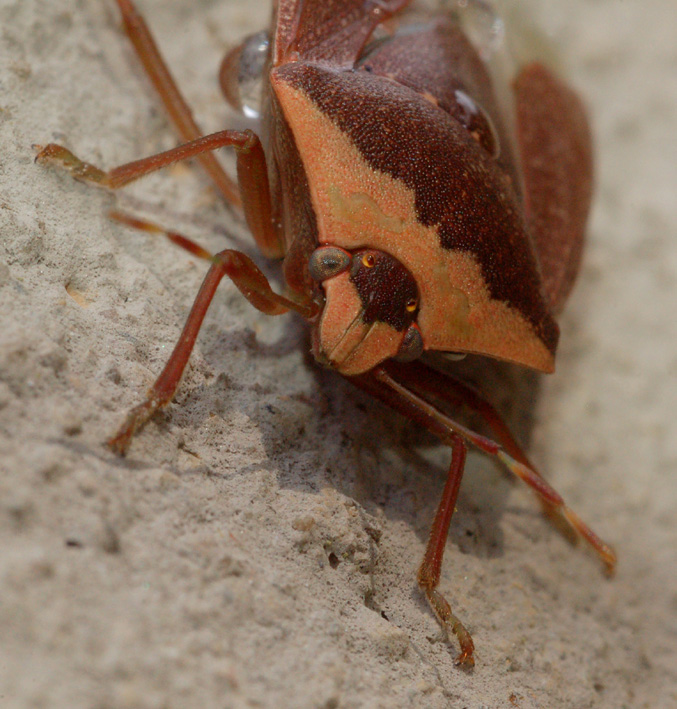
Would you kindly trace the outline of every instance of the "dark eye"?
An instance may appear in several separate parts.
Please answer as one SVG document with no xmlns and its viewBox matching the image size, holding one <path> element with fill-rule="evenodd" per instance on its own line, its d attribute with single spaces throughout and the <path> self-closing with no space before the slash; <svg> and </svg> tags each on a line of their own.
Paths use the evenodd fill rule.
<svg viewBox="0 0 677 709">
<path fill-rule="evenodd" d="M 309 260 L 308 267 L 311 278 L 319 282 L 323 281 L 344 271 L 350 266 L 351 260 L 351 255 L 343 249 L 337 247 L 327 246 L 316 249 L 312 254 Z"/>
<path fill-rule="evenodd" d="M 376 263 L 375 255 L 367 253 L 362 256 L 362 264 L 367 268 L 373 268 Z"/>
<path fill-rule="evenodd" d="M 417 300 L 413 298 L 412 298 L 407 301 L 405 307 L 408 312 L 414 312 L 416 309 L 418 305 Z"/>
</svg>

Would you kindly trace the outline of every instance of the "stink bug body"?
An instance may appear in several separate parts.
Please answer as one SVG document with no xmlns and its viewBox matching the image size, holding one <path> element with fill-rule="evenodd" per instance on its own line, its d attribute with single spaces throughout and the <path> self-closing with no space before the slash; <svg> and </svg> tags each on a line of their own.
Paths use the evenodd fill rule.
<svg viewBox="0 0 677 709">
<path fill-rule="evenodd" d="M 242 208 L 253 236 L 265 256 L 283 259 L 286 295 L 276 294 L 248 256 L 228 248 L 213 257 L 187 238 L 124 214 L 119 220 L 147 231 L 161 231 L 188 250 L 212 263 L 174 352 L 145 400 L 133 410 L 108 445 L 124 455 L 134 434 L 173 397 L 216 288 L 223 277 L 229 276 L 252 305 L 271 316 L 295 310 L 311 324 L 314 358 L 438 436 L 453 451 L 449 473 L 417 581 L 445 632 L 456 635 L 461 647 L 458 663 L 474 664 L 472 638 L 437 588 L 447 533 L 461 481 L 468 443 L 499 459 L 538 494 L 546 512 L 561 517 L 595 549 L 611 572 L 615 564 L 615 553 L 594 534 L 537 473 L 492 406 L 470 386 L 434 367 L 432 353 L 483 355 L 547 372 L 552 372 L 559 331 L 554 318 L 563 305 L 577 273 L 591 191 L 591 154 L 587 122 L 576 95 L 540 64 L 526 65 L 514 77 L 508 114 L 478 48 L 467 38 L 459 13 L 446 12 L 409 17 L 409 0 L 277 0 L 270 35 L 258 35 L 227 56 L 220 77 L 227 100 L 242 109 L 247 81 L 260 67 L 263 77 L 261 139 L 251 131 L 226 130 L 203 138 L 143 22 L 130 0 L 117 0 L 128 35 L 185 142 L 178 148 L 103 172 L 54 143 L 41 149 L 37 159 L 59 163 L 78 178 L 113 189 L 178 160 L 198 156 L 226 199 Z M 497 441 L 478 434 L 453 420 L 448 411 L 459 402 L 484 418 Z M 210 152 L 228 145 L 237 151 L 237 185 L 231 182 Z"/>
</svg>

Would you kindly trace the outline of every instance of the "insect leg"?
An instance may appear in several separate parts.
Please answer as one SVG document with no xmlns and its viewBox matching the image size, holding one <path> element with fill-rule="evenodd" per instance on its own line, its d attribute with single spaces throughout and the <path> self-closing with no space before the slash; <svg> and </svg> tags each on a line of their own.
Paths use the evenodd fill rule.
<svg viewBox="0 0 677 709">
<path fill-rule="evenodd" d="M 32 146 L 39 150 L 34 161 L 42 163 L 52 163 L 70 172 L 75 179 L 109 189 L 118 189 L 146 175 L 180 161 L 192 158 L 206 152 L 229 146 L 243 149 L 254 134 L 250 131 L 225 130 L 205 136 L 163 152 L 121 165 L 108 171 L 102 170 L 95 166 L 80 159 L 66 148 L 58 144 L 51 143 L 45 146 L 36 145 Z"/>
<path fill-rule="evenodd" d="M 613 572 L 616 562 L 616 556 L 613 550 L 594 534 L 564 502 L 560 495 L 541 477 L 530 468 L 513 457 L 495 441 L 480 435 L 453 420 L 428 400 L 414 391 L 417 367 L 412 369 L 411 364 L 403 365 L 388 362 L 364 374 L 347 378 L 353 383 L 413 421 L 417 422 L 453 448 L 458 436 L 482 451 L 499 459 L 514 474 L 525 482 L 552 507 L 557 508 L 576 531 L 599 553 L 609 573 Z M 442 544 L 442 526 L 436 531 L 437 522 L 433 526 L 434 544 Z M 458 635 L 461 648 L 458 662 L 470 662 L 464 656 L 463 637 Z M 402 373 L 411 367 L 411 381 Z M 433 607 L 438 618 L 445 628 L 444 620 Z M 450 481 L 454 475 L 453 455 Z M 449 630 L 457 632 L 452 624 Z"/>
<path fill-rule="evenodd" d="M 315 303 L 299 304 L 273 292 L 266 278 L 249 257 L 239 251 L 225 250 L 213 256 L 212 264 L 199 291 L 180 337 L 164 369 L 149 391 L 146 400 L 131 410 L 121 428 L 108 442 L 109 447 L 118 454 L 124 455 L 135 433 L 161 408 L 170 402 L 173 397 L 191 353 L 204 318 L 218 286 L 224 276 L 228 276 L 252 305 L 262 312 L 271 315 L 278 315 L 293 309 L 306 318 L 311 318 L 317 313 L 318 307 Z"/>
<path fill-rule="evenodd" d="M 453 435 L 451 443 L 452 449 L 452 459 L 442 496 L 434 519 L 424 557 L 417 575 L 418 585 L 425 594 L 430 606 L 442 627 L 456 635 L 462 651 L 456 659 L 457 664 L 474 666 L 474 644 L 470 635 L 459 619 L 454 615 L 448 602 L 437 589 L 439 583 L 444 552 L 450 523 L 454 510 L 464 470 L 467 448 L 461 436 Z"/>
<path fill-rule="evenodd" d="M 463 432 L 457 431 L 453 422 L 426 402 L 396 383 L 381 366 L 364 374 L 348 378 L 352 383 L 368 392 L 408 418 L 424 426 L 452 448 L 452 460 L 442 496 L 431 531 L 423 561 L 418 571 L 417 580 L 440 624 L 449 637 L 454 633 L 458 639 L 461 650 L 455 661 L 470 667 L 474 665 L 474 645 L 470 635 L 458 618 L 454 615 L 448 602 L 438 590 L 443 555 L 449 526 L 454 509 L 465 465 L 466 449 Z"/>
<path fill-rule="evenodd" d="M 549 515 L 563 518 L 572 529 L 590 544 L 605 565 L 607 573 L 613 573 L 616 562 L 616 556 L 612 548 L 601 540 L 564 502 L 560 495 L 545 481 L 529 460 L 494 407 L 477 391 L 469 385 L 447 374 L 443 374 L 420 362 L 414 362 L 407 365 L 393 363 L 388 365 L 391 371 L 396 373 L 398 380 L 415 390 L 422 391 L 439 399 L 456 405 L 460 402 L 481 416 L 491 428 L 501 445 L 498 450 L 488 450 L 480 445 L 478 447 L 501 459 L 508 469 L 532 488 L 542 503 L 545 511 Z"/>
<path fill-rule="evenodd" d="M 171 120 L 182 139 L 187 143 L 197 139 L 204 134 L 192 117 L 192 113 L 176 84 L 143 18 L 138 12 L 131 0 L 117 0 L 125 29 L 146 72 L 162 100 Z M 202 165 L 225 198 L 233 204 L 240 205 L 240 196 L 237 187 L 224 171 L 214 155 L 206 153 L 198 158 Z"/>
<path fill-rule="evenodd" d="M 479 415 L 489 426 L 498 440 L 508 453 L 521 463 L 539 474 L 513 436 L 508 426 L 494 407 L 478 389 L 446 372 L 442 373 L 418 361 L 410 364 L 406 369 L 398 368 L 399 374 L 417 389 L 428 393 L 456 408 L 463 406 Z M 543 498 L 539 498 L 545 514 L 553 518 L 559 515 L 556 508 Z"/>
<path fill-rule="evenodd" d="M 51 143 L 45 146 L 33 146 L 39 149 L 35 161 L 45 163 L 54 163 L 70 172 L 75 179 L 110 189 L 118 189 L 146 175 L 176 162 L 192 158 L 223 147 L 234 147 L 237 153 L 237 171 L 239 187 L 247 223 L 260 249 L 266 257 L 273 258 L 282 256 L 282 244 L 273 226 L 266 158 L 259 139 L 252 131 L 225 130 L 202 137 L 164 152 L 121 165 L 106 172 L 95 166 L 81 160 L 65 147 Z"/>
<path fill-rule="evenodd" d="M 211 261 L 213 257 L 211 253 L 194 241 L 177 232 L 166 229 L 152 222 L 118 211 L 111 211 L 108 216 L 112 219 L 132 228 L 150 233 L 161 234 L 165 236 L 171 242 L 195 256 L 202 259 Z"/>
</svg>

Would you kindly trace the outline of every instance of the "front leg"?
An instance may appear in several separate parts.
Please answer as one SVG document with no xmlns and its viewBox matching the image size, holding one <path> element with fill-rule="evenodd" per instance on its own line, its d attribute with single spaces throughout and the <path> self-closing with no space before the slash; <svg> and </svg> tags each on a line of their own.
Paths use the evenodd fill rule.
<svg viewBox="0 0 677 709">
<path fill-rule="evenodd" d="M 125 454 L 133 437 L 158 410 L 170 402 L 175 393 L 191 353 L 204 318 L 218 286 L 224 276 L 228 276 L 253 306 L 269 315 L 278 315 L 293 309 L 309 320 L 317 314 L 319 307 L 312 301 L 302 304 L 290 300 L 273 292 L 266 278 L 250 258 L 240 251 L 225 250 L 212 257 L 212 264 L 199 291 L 180 337 L 166 365 L 143 402 L 131 410 L 121 428 L 107 443 L 112 450 L 121 456 Z"/>
<path fill-rule="evenodd" d="M 433 612 L 448 635 L 453 633 L 458 639 L 462 652 L 456 657 L 456 663 L 468 667 L 474 666 L 474 644 L 471 636 L 462 623 L 452 611 L 451 607 L 444 597 L 437 589 L 440 580 L 442 563 L 450 524 L 455 507 L 465 466 L 467 450 L 465 443 L 460 436 L 454 434 L 451 438 L 452 458 L 447 479 L 431 530 L 424 557 L 417 574 L 418 587 L 423 591 Z"/>
<path fill-rule="evenodd" d="M 191 353 L 200 328 L 217 287 L 223 277 L 228 275 L 253 306 L 266 314 L 275 315 L 294 310 L 309 320 L 316 315 L 319 306 L 310 299 L 300 302 L 290 300 L 273 292 L 266 278 L 250 258 L 243 253 L 228 249 L 212 257 L 192 241 L 172 232 L 168 232 L 146 221 L 114 213 L 114 217 L 126 224 L 152 232 L 163 232 L 173 241 L 197 256 L 210 259 L 212 263 L 196 299 L 183 331 L 168 362 L 144 401 L 130 412 L 124 424 L 107 443 L 117 453 L 124 456 L 134 434 L 161 408 L 171 401 Z M 81 160 L 63 146 L 52 144 L 40 149 L 36 161 L 55 163 L 71 172 L 76 179 L 111 189 L 116 189 L 175 162 L 204 154 L 224 146 L 233 146 L 237 152 L 238 183 L 247 222 L 264 255 L 271 256 L 279 255 L 280 241 L 273 225 L 270 193 L 265 156 L 259 139 L 253 132 L 225 130 L 196 140 L 160 154 L 122 165 L 109 171 L 104 171 Z"/>
<path fill-rule="evenodd" d="M 465 467 L 467 430 L 457 424 L 408 389 L 400 386 L 386 371 L 383 365 L 358 376 L 348 378 L 352 383 L 388 405 L 411 420 L 421 424 L 452 448 L 452 458 L 445 485 L 431 529 L 424 556 L 417 574 L 417 582 L 449 641 L 455 634 L 460 646 L 460 652 L 456 658 L 456 663 L 467 668 L 475 666 L 474 645 L 471 635 L 460 620 L 453 612 L 450 604 L 438 589 L 449 527 L 456 503 Z"/>
</svg>

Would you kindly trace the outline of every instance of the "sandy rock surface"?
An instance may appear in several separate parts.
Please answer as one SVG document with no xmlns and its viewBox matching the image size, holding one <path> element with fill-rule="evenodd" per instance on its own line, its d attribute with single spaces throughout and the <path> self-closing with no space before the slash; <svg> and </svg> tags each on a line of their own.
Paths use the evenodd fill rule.
<svg viewBox="0 0 677 709">
<path fill-rule="evenodd" d="M 220 202 L 199 170 L 180 165 L 115 195 L 75 183 L 66 175 L 34 164 L 31 144 L 59 140 L 93 163 L 108 167 L 171 147 L 176 140 L 120 28 L 115 4 L 106 0 L 0 0 L 0 706 L 10 708 L 288 708 L 677 707 L 677 429 L 674 409 L 677 398 L 677 139 L 677 4 L 663 0 L 528 0 L 522 9 L 551 40 L 563 70 L 584 96 L 595 124 L 598 191 L 583 272 L 565 315 L 557 375 L 544 379 L 534 411 L 530 453 L 573 507 L 619 550 L 617 578 L 605 581 L 594 558 L 570 546 L 541 516 L 531 497 L 484 457 L 471 455 L 449 541 L 441 587 L 475 637 L 478 664 L 472 673 L 458 670 L 413 582 L 446 469 L 448 453 L 338 378 L 311 365 L 304 325 L 294 317 L 268 318 L 251 309 L 230 283 L 222 284 L 175 402 L 137 437 L 127 459 L 117 459 L 102 445 L 157 375 L 179 333 L 206 266 L 158 238 L 125 229 L 105 216 L 115 205 L 153 218 L 192 236 L 214 251 L 230 243 L 254 253 L 241 219 Z M 225 47 L 267 23 L 269 4 L 236 0 L 138 0 L 206 132 L 231 124 L 214 76 Z"/>
</svg>

